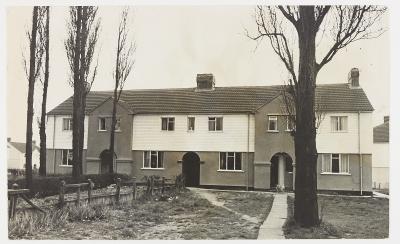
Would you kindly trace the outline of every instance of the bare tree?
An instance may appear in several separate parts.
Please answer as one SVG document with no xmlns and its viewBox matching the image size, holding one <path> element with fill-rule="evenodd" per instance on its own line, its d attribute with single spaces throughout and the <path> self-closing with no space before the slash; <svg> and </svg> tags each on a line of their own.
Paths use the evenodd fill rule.
<svg viewBox="0 0 400 244">
<path fill-rule="evenodd" d="M 44 40 L 45 58 L 44 82 L 42 82 L 43 86 L 42 105 L 41 112 L 41 116 L 39 125 L 40 143 L 40 162 L 39 173 L 42 177 L 46 175 L 46 113 L 47 95 L 49 75 L 49 31 L 50 15 L 50 11 L 49 6 L 45 7 L 46 15 L 46 22 L 44 31 L 44 35 L 45 41 Z"/>
<path fill-rule="evenodd" d="M 98 7 L 90 6 L 75 6 L 70 8 L 70 21 L 68 27 L 68 37 L 64 44 L 66 51 L 71 71 L 70 84 L 74 88 L 73 105 L 73 138 L 72 142 L 73 146 L 73 169 L 72 174 L 74 178 L 78 178 L 82 174 L 82 170 L 84 135 L 84 125 L 86 101 L 86 97 L 91 88 L 96 76 L 98 63 L 96 62 L 93 68 L 92 62 L 94 57 L 95 49 L 98 38 L 100 26 L 100 21 L 96 17 Z"/>
<path fill-rule="evenodd" d="M 316 128 L 315 95 L 316 82 L 318 71 L 333 59 L 337 52 L 355 41 L 377 37 L 384 31 L 380 28 L 375 28 L 375 24 L 380 18 L 387 8 L 378 6 L 257 6 L 255 10 L 255 18 L 257 33 L 253 36 L 247 34 L 251 39 L 260 41 L 264 38 L 268 38 L 273 49 L 283 63 L 290 74 L 291 95 L 295 105 L 296 122 L 295 143 L 296 170 L 294 218 L 302 226 L 314 226 L 319 224 L 317 196 L 317 178 L 316 165 L 318 156 L 316 146 Z M 316 56 L 316 41 L 317 36 L 329 42 L 330 47 L 318 63 Z M 294 32 L 298 35 L 290 35 Z M 298 69 L 294 68 L 297 64 Z M 297 47 L 293 47 L 297 43 Z"/>
<path fill-rule="evenodd" d="M 115 130 L 117 119 L 116 115 L 117 111 L 117 105 L 119 101 L 126 81 L 133 67 L 134 61 L 133 57 L 136 47 L 134 41 L 129 41 L 128 38 L 129 30 L 127 25 L 129 8 L 124 8 L 122 12 L 121 19 L 118 30 L 116 61 L 115 72 L 114 70 L 113 76 L 115 80 L 114 92 L 113 97 L 113 106 L 111 122 L 110 137 L 109 158 L 111 163 L 110 168 L 110 172 L 114 172 L 115 166 L 114 148 L 115 142 Z"/>
<path fill-rule="evenodd" d="M 33 133 L 32 128 L 34 111 L 33 107 L 34 99 L 34 88 L 36 80 L 40 76 L 40 72 L 42 64 L 42 59 L 44 50 L 43 45 L 43 27 L 42 23 L 44 14 L 43 7 L 34 6 L 33 8 L 31 32 L 28 32 L 27 35 L 30 47 L 29 52 L 29 70 L 28 68 L 27 61 L 23 55 L 24 68 L 28 81 L 28 88 L 27 111 L 27 118 L 26 141 L 26 147 L 25 152 L 26 162 L 25 166 L 26 172 L 26 184 L 29 189 L 33 188 L 32 187 L 32 137 Z"/>
</svg>

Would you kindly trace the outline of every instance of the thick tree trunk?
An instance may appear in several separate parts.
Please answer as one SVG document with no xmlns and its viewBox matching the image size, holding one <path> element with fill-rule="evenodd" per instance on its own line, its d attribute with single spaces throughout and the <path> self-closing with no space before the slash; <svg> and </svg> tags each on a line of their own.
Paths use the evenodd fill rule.
<svg viewBox="0 0 400 244">
<path fill-rule="evenodd" d="M 41 113 L 40 132 L 39 130 L 40 138 L 40 162 L 39 173 L 42 177 L 46 175 L 46 118 L 46 112 L 47 94 L 49 75 L 49 19 L 50 11 L 49 13 L 49 8 L 47 5 L 46 10 L 46 22 L 45 37 L 46 35 L 45 50 L 46 54 L 45 59 L 45 68 L 43 88 L 42 107 Z"/>
<path fill-rule="evenodd" d="M 314 14 L 314 6 L 300 6 L 300 25 L 298 30 L 299 42 L 299 71 L 297 95 L 296 108 L 296 124 L 295 145 L 296 167 L 295 196 L 295 208 L 294 215 L 296 222 L 303 226 L 307 227 L 314 226 L 319 224 L 317 193 L 317 179 L 316 168 L 317 160 L 316 137 L 314 97 L 315 99 L 316 71 L 315 40 L 316 36 Z"/>
<path fill-rule="evenodd" d="M 35 82 L 36 60 L 36 43 L 38 19 L 38 15 L 39 7 L 35 6 L 33 9 L 32 24 L 32 28 L 30 44 L 30 56 L 29 79 L 28 89 L 27 110 L 27 118 L 26 141 L 26 147 L 25 152 L 26 162 L 25 166 L 26 174 L 26 186 L 30 189 L 32 189 L 32 139 L 33 131 L 32 133 L 33 113 L 33 108 L 34 88 Z"/>
<path fill-rule="evenodd" d="M 79 147 L 80 139 L 80 122 L 82 98 L 82 93 L 83 91 L 81 83 L 80 70 L 80 44 L 82 39 L 81 34 L 82 30 L 81 25 L 82 14 L 81 9 L 82 7 L 78 6 L 77 9 L 76 32 L 75 48 L 74 53 L 74 69 L 73 73 L 74 85 L 73 110 L 73 138 L 72 142 L 73 152 L 73 165 L 72 174 L 75 179 L 79 177 L 81 173 L 80 171 L 81 165 L 79 161 L 80 157 L 80 145 Z"/>
</svg>

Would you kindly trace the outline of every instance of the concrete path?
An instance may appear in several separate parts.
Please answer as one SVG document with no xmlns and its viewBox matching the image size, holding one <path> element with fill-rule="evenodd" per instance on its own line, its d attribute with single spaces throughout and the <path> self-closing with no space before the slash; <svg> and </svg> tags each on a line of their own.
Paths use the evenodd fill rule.
<svg viewBox="0 0 400 244">
<path fill-rule="evenodd" d="M 282 228 L 287 218 L 287 193 L 278 193 L 274 195 L 274 199 L 272 207 L 270 212 L 263 224 L 260 226 L 258 238 L 256 238 L 260 240 L 271 239 L 285 239 L 284 234 Z"/>
<path fill-rule="evenodd" d="M 254 223 L 258 223 L 258 222 L 257 218 L 253 217 L 243 214 L 240 213 L 225 206 L 224 207 L 225 202 L 223 201 L 218 200 L 216 196 L 213 192 L 213 190 L 197 188 L 186 187 L 190 190 L 194 192 L 200 196 L 206 199 L 212 204 L 216 206 L 221 207 L 239 216 L 243 219 L 250 222 Z"/>
<path fill-rule="evenodd" d="M 389 195 L 383 194 L 384 193 L 375 192 L 374 190 L 373 195 L 373 197 L 382 198 L 384 198 L 389 199 Z"/>
</svg>

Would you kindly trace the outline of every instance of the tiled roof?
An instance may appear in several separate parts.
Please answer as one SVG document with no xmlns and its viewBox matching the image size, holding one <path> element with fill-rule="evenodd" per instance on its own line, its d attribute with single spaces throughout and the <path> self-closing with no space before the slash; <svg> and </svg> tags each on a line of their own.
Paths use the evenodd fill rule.
<svg viewBox="0 0 400 244">
<path fill-rule="evenodd" d="M 242 113 L 253 112 L 263 105 L 269 102 L 278 95 L 282 89 L 282 86 L 239 86 L 237 87 L 217 87 L 213 90 L 204 90 L 198 91 L 194 88 L 160 89 L 132 90 L 123 91 L 121 98 L 125 103 L 129 105 L 134 114 L 167 113 Z M 373 111 L 373 108 L 364 92 L 361 88 L 349 88 L 348 84 L 341 84 L 318 85 L 316 91 L 316 101 L 319 107 L 325 111 L 347 112 L 360 111 Z M 101 103 L 112 96 L 112 91 L 93 91 L 87 96 L 86 109 L 86 113 L 89 113 Z M 65 115 L 72 114 L 72 96 L 48 113 L 50 115 Z"/>
<path fill-rule="evenodd" d="M 389 122 L 386 122 L 373 128 L 373 142 L 376 143 L 389 142 Z"/>
<path fill-rule="evenodd" d="M 8 142 L 19 151 L 20 151 L 20 152 L 25 154 L 26 147 L 26 143 L 16 142 Z M 36 146 L 34 146 L 33 145 L 32 150 L 40 150 L 40 148 Z"/>
</svg>

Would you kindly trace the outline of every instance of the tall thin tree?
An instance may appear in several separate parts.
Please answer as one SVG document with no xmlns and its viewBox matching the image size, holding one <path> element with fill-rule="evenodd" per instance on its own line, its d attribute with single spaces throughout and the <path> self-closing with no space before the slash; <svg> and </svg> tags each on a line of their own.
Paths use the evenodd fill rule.
<svg viewBox="0 0 400 244">
<path fill-rule="evenodd" d="M 30 189 L 32 189 L 32 144 L 33 128 L 32 130 L 33 123 L 34 107 L 33 109 L 34 97 L 34 88 L 36 80 L 40 76 L 40 72 L 42 64 L 42 59 L 44 50 L 43 45 L 43 32 L 42 23 L 44 12 L 42 7 L 34 6 L 33 8 L 31 32 L 26 33 L 28 37 L 30 47 L 29 48 L 29 72 L 27 66 L 27 61 L 24 56 L 23 58 L 25 73 L 28 79 L 28 88 L 27 111 L 27 117 L 26 140 L 26 145 L 25 152 L 26 162 L 25 166 L 26 174 L 26 186 Z"/>
<path fill-rule="evenodd" d="M 92 6 L 75 6 L 70 8 L 70 22 L 68 26 L 68 37 L 64 44 L 66 51 L 71 71 L 70 84 L 74 88 L 73 105 L 73 113 L 72 117 L 73 123 L 73 137 L 72 141 L 73 147 L 73 169 L 72 174 L 74 178 L 78 178 L 82 174 L 83 168 L 82 162 L 83 158 L 84 132 L 84 125 L 86 101 L 86 97 L 91 88 L 96 76 L 98 63 L 93 66 L 92 63 L 98 38 L 100 26 L 100 20 L 96 18 L 98 7 Z"/>
<path fill-rule="evenodd" d="M 115 167 L 115 140 L 115 129 L 117 121 L 117 105 L 119 101 L 126 81 L 132 69 L 134 62 L 133 56 L 135 51 L 135 45 L 134 41 L 127 40 L 128 38 L 129 30 L 127 25 L 129 8 L 124 8 L 122 12 L 121 19 L 118 30 L 116 62 L 115 70 L 113 74 L 115 81 L 113 97 L 113 106 L 111 122 L 110 137 L 109 158 L 111 163 L 110 167 L 110 171 L 114 173 Z"/>
<path fill-rule="evenodd" d="M 318 72 L 333 59 L 337 52 L 355 41 L 377 37 L 382 33 L 382 28 L 374 28 L 375 23 L 380 19 L 386 8 L 381 6 L 345 6 L 257 6 L 255 10 L 255 20 L 258 34 L 248 36 L 254 40 L 260 40 L 264 38 L 268 38 L 273 49 L 285 66 L 291 77 L 289 86 L 295 105 L 295 116 L 296 129 L 294 137 L 295 143 L 296 170 L 294 216 L 296 221 L 303 226 L 314 226 L 319 224 L 317 196 L 317 176 L 316 165 L 317 161 L 316 134 L 315 91 Z M 330 44 L 328 50 L 322 57 L 321 61 L 317 62 L 316 49 L 321 46 L 316 45 L 317 34 Z M 296 47 L 291 47 L 294 43 L 298 42 Z M 298 69 L 294 68 L 297 64 Z"/>
<path fill-rule="evenodd" d="M 45 39 L 45 65 L 43 87 L 42 101 L 41 116 L 39 125 L 40 145 L 40 162 L 39 173 L 42 177 L 46 175 L 46 113 L 47 95 L 49 76 L 49 39 L 50 39 L 49 35 L 50 13 L 50 6 L 45 7 L 46 13 L 46 21 L 44 33 Z"/>
</svg>

